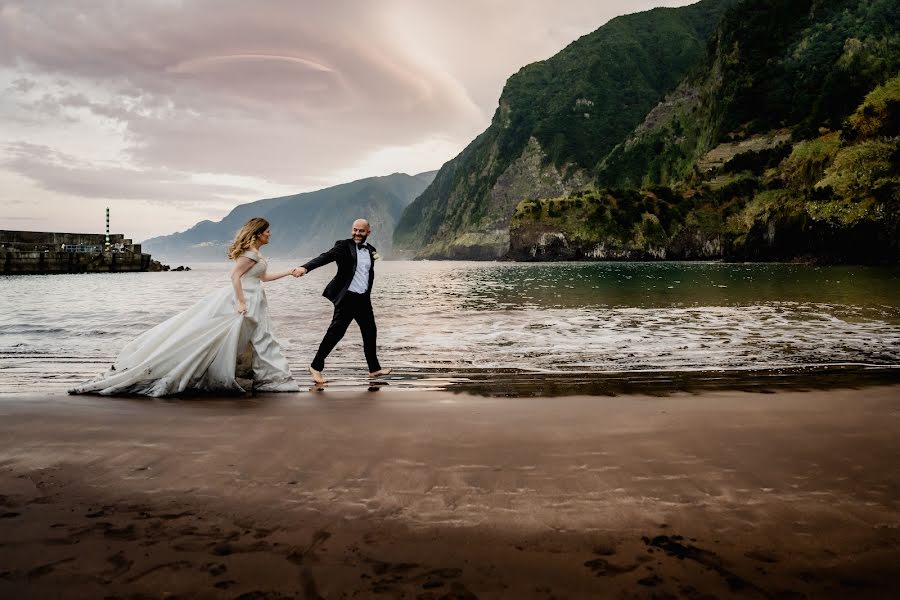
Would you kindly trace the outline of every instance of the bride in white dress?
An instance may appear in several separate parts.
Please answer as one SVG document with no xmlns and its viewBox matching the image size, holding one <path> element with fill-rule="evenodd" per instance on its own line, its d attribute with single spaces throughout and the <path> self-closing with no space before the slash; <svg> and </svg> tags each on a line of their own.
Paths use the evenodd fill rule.
<svg viewBox="0 0 900 600">
<path fill-rule="evenodd" d="M 232 285 L 212 292 L 188 309 L 149 330 L 125 346 L 108 372 L 69 391 L 73 394 L 91 393 L 107 395 L 134 394 L 158 397 L 189 391 L 248 391 L 237 382 L 239 363 L 252 368 L 252 391 L 300 391 L 293 379 L 286 359 L 278 342 L 273 335 L 263 283 L 282 278 L 294 272 L 267 273 L 267 260 L 258 250 L 270 240 L 269 222 L 261 218 L 252 218 L 238 232 L 227 254 L 236 262 L 231 274 Z"/>
</svg>

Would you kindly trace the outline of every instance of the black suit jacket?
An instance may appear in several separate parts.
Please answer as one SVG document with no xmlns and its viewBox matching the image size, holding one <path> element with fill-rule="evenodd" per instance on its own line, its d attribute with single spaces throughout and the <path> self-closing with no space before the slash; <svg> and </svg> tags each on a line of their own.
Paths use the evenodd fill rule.
<svg viewBox="0 0 900 600">
<path fill-rule="evenodd" d="M 301 266 L 309 272 L 317 268 L 333 262 L 337 263 L 337 273 L 324 290 L 323 295 L 336 305 L 344 298 L 355 274 L 357 265 L 357 250 L 355 242 L 351 239 L 337 240 L 334 247 Z M 366 296 L 370 294 L 374 280 L 374 259 L 372 259 Z M 368 244 L 366 247 L 371 256 L 375 252 L 375 248 Z"/>
</svg>

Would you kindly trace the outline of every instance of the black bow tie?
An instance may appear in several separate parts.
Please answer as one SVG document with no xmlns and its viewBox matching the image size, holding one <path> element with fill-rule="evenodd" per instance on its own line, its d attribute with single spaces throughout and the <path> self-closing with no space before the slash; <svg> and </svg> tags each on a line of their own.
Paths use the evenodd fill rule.
<svg viewBox="0 0 900 600">
<path fill-rule="evenodd" d="M 360 249 L 364 249 L 366 246 L 365 242 L 360 244 L 356 244 L 357 248 Z"/>
</svg>

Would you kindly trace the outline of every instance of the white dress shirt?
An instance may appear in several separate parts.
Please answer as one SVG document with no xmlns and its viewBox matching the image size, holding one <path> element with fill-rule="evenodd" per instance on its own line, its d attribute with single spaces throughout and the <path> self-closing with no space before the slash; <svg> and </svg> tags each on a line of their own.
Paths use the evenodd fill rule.
<svg viewBox="0 0 900 600">
<path fill-rule="evenodd" d="M 348 290 L 355 293 L 362 294 L 368 291 L 369 281 L 369 275 L 371 268 L 371 255 L 368 250 L 368 246 L 364 244 L 360 249 L 354 242 L 354 246 L 357 253 L 357 263 L 356 270 Z"/>
</svg>

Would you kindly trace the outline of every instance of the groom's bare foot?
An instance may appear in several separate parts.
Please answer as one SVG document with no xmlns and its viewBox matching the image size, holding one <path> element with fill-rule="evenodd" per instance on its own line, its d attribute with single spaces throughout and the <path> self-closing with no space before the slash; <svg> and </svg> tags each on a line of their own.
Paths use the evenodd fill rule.
<svg viewBox="0 0 900 600">
<path fill-rule="evenodd" d="M 392 372 L 392 368 L 384 368 L 374 372 L 370 372 L 368 376 L 370 378 L 374 378 L 388 375 Z"/>
<path fill-rule="evenodd" d="M 308 370 L 314 382 L 318 384 L 323 384 L 327 382 L 320 371 L 314 369 L 310 366 Z"/>
</svg>

